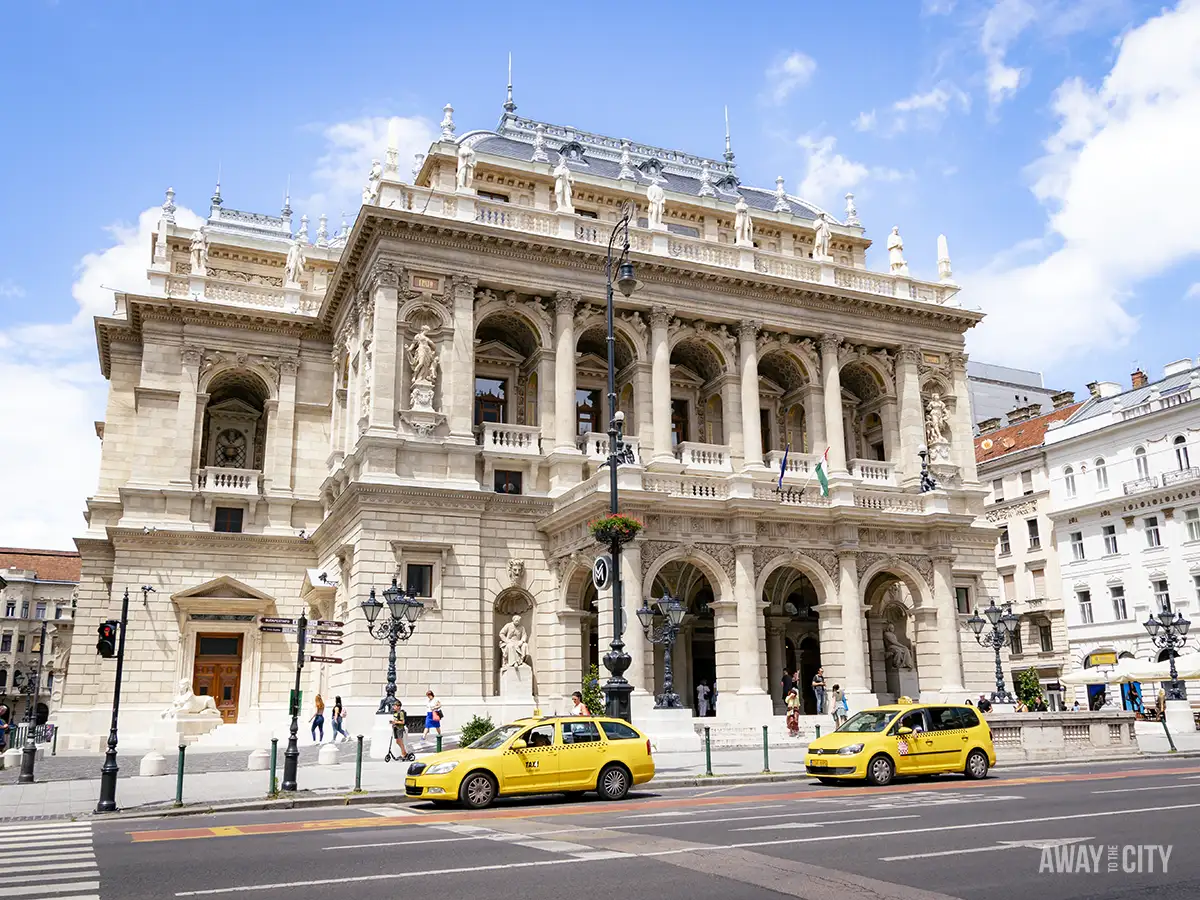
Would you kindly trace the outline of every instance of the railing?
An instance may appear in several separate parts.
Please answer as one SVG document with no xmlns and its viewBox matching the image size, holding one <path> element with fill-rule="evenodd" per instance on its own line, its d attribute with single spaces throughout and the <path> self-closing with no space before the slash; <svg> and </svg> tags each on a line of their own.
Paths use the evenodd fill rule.
<svg viewBox="0 0 1200 900">
<path fill-rule="evenodd" d="M 1177 392 L 1161 398 L 1161 409 L 1167 409 L 1192 401 L 1192 392 L 1190 388 L 1187 390 Z"/>
<path fill-rule="evenodd" d="M 1189 387 L 1163 397 L 1153 397 L 1136 406 L 1121 410 L 1121 417 L 1123 421 L 1132 419 L 1159 410 L 1169 409 L 1190 402 L 1194 396 L 1193 389 Z"/>
<path fill-rule="evenodd" d="M 851 459 L 849 465 L 851 474 L 867 483 L 880 485 L 895 486 L 896 482 L 896 467 L 895 462 L 858 459 Z"/>
<path fill-rule="evenodd" d="M 879 493 L 855 489 L 854 494 L 855 507 L 883 512 L 916 513 L 924 513 L 924 502 L 919 495 L 900 493 Z"/>
<path fill-rule="evenodd" d="M 697 239 L 691 239 L 675 236 L 668 241 L 668 252 L 670 256 L 700 263 L 728 267 L 738 267 L 738 253 L 721 245 Z"/>
<path fill-rule="evenodd" d="M 1158 486 L 1158 480 L 1156 476 L 1148 476 L 1129 481 L 1123 482 L 1123 493 L 1126 495 L 1154 489 Z"/>
<path fill-rule="evenodd" d="M 520 455 L 537 456 L 541 454 L 540 443 L 540 428 L 536 426 L 511 425 L 498 423 L 484 423 L 480 438 L 480 443 L 485 453 L 497 453 L 503 455 Z"/>
<path fill-rule="evenodd" d="M 831 505 L 830 498 L 822 496 L 818 488 L 814 486 L 803 488 L 796 486 L 786 485 L 780 490 L 776 484 L 756 483 L 753 488 L 753 499 L 775 502 L 783 505 L 796 506 L 808 506 L 827 507 Z"/>
<path fill-rule="evenodd" d="M 589 220 L 584 220 L 576 223 L 575 231 L 576 239 L 588 243 L 606 245 L 611 235 L 611 228 Z"/>
<path fill-rule="evenodd" d="M 835 277 L 835 284 L 840 287 L 890 296 L 895 296 L 895 289 L 893 280 L 889 277 L 862 272 L 843 269 L 836 270 Z"/>
<path fill-rule="evenodd" d="M 786 258 L 773 256 L 756 250 L 754 260 L 754 268 L 756 272 L 804 281 L 819 283 L 821 279 L 821 270 L 819 265 L 815 264 L 790 260 Z"/>
<path fill-rule="evenodd" d="M 200 470 L 198 482 L 201 490 L 206 492 L 226 495 L 257 496 L 260 492 L 260 481 L 262 473 L 257 470 L 215 467 L 207 467 Z"/>
<path fill-rule="evenodd" d="M 722 445 L 715 445 L 693 442 L 682 442 L 674 448 L 675 457 L 689 469 L 720 472 L 732 472 L 730 447 Z"/>
<path fill-rule="evenodd" d="M 661 475 L 645 475 L 643 479 L 643 489 L 649 492 L 659 493 L 674 497 L 680 497 L 696 499 L 721 500 L 728 498 L 730 493 L 729 485 L 725 480 L 682 475 L 675 476 Z"/>
<path fill-rule="evenodd" d="M 1164 487 L 1171 485 L 1186 483 L 1200 479 L 1200 468 L 1193 467 L 1173 471 L 1164 473 L 1162 477 L 1162 483 Z"/>
<path fill-rule="evenodd" d="M 606 462 L 609 455 L 609 435 L 602 433 L 590 432 L 579 437 L 578 441 L 580 448 L 588 460 L 594 462 Z M 640 464 L 640 451 L 638 437 L 625 434 L 622 439 L 625 446 L 632 449 L 634 461 Z"/>
<path fill-rule="evenodd" d="M 203 299 L 240 305 L 281 309 L 284 305 L 283 290 L 276 288 L 239 285 L 217 282 L 206 282 Z"/>
<path fill-rule="evenodd" d="M 542 214 L 522 208 L 476 200 L 475 205 L 475 222 L 497 227 L 544 235 L 556 234 L 557 224 L 555 218 L 548 214 Z"/>
<path fill-rule="evenodd" d="M 820 457 L 810 454 L 788 452 L 785 473 L 785 477 L 794 476 L 806 478 L 811 476 L 815 466 Z M 766 465 L 774 471 L 778 473 L 786 451 L 769 451 L 766 456 Z"/>
</svg>

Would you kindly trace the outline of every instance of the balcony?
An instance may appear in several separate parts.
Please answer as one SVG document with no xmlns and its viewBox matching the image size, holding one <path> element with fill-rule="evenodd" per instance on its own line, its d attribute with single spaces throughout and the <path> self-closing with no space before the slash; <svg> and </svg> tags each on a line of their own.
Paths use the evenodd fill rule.
<svg viewBox="0 0 1200 900">
<path fill-rule="evenodd" d="M 602 433 L 590 432 L 578 437 L 578 443 L 583 454 L 590 462 L 597 463 L 607 462 L 609 454 L 609 435 Z M 636 436 L 624 435 L 623 440 L 624 445 L 632 450 L 635 464 L 641 464 L 639 442 Z"/>
<path fill-rule="evenodd" d="M 813 476 L 814 468 L 820 457 L 812 454 L 794 453 L 788 452 L 784 476 L 807 478 Z M 770 451 L 766 456 L 766 466 L 776 472 L 779 472 L 786 451 Z"/>
<path fill-rule="evenodd" d="M 1158 480 L 1156 476 L 1148 476 L 1129 481 L 1123 482 L 1123 494 L 1129 495 L 1155 489 L 1158 487 Z"/>
<path fill-rule="evenodd" d="M 719 478 L 709 478 L 681 475 L 648 475 L 643 476 L 643 489 L 649 492 L 663 494 L 673 497 L 713 500 L 724 500 L 730 496 L 730 487 L 727 480 Z"/>
<path fill-rule="evenodd" d="M 674 448 L 675 457 L 689 470 L 728 473 L 732 472 L 731 454 L 729 446 L 707 444 L 695 442 L 682 442 Z"/>
<path fill-rule="evenodd" d="M 1164 487 L 1187 483 L 1200 480 L 1200 467 L 1192 467 L 1164 473 L 1162 477 L 1162 483 Z"/>
<path fill-rule="evenodd" d="M 849 460 L 849 467 L 851 475 L 858 478 L 866 484 L 882 486 L 896 486 L 896 466 L 894 462 L 860 459 Z"/>
<path fill-rule="evenodd" d="M 256 497 L 261 493 L 261 471 L 215 467 L 208 467 L 200 470 L 198 481 L 198 485 L 202 493 L 225 496 Z"/>
<path fill-rule="evenodd" d="M 190 298 L 263 309 L 272 309 L 295 314 L 314 315 L 320 308 L 323 290 L 317 292 L 286 289 L 280 286 L 234 280 L 231 272 L 228 278 L 212 274 L 204 276 L 172 275 L 166 278 L 163 286 L 167 296 L 175 298 Z"/>
<path fill-rule="evenodd" d="M 526 426 L 497 423 L 484 423 L 480 437 L 480 444 L 485 454 L 507 457 L 537 457 L 541 456 L 540 431 L 539 426 Z"/>
</svg>

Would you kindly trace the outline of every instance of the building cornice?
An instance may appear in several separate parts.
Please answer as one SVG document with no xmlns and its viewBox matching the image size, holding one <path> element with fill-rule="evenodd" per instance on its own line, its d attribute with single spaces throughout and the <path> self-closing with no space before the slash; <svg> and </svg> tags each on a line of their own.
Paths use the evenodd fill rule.
<svg viewBox="0 0 1200 900">
<path fill-rule="evenodd" d="M 118 527 L 106 528 L 108 540 L 113 548 L 127 551 L 134 550 L 159 550 L 163 548 L 176 549 L 183 547 L 202 547 L 211 552 L 259 554 L 266 550 L 299 558 L 315 559 L 317 549 L 307 540 L 298 536 L 178 530 L 158 528 L 148 533 L 143 529 Z"/>
<path fill-rule="evenodd" d="M 1107 510 L 1116 515 L 1135 515 L 1142 511 L 1173 504 L 1200 501 L 1200 483 L 1194 483 L 1188 486 L 1161 488 L 1132 495 L 1122 495 L 1095 501 L 1085 504 L 1047 512 L 1048 517 L 1056 523 L 1066 522 L 1072 517 L 1088 516 Z"/>
</svg>

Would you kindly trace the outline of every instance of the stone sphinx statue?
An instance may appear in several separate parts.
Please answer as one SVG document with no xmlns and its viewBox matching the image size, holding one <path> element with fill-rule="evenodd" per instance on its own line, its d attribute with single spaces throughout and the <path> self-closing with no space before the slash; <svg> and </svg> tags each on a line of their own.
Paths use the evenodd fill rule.
<svg viewBox="0 0 1200 900">
<path fill-rule="evenodd" d="M 189 679 L 181 679 L 178 683 L 178 692 L 172 703 L 162 714 L 161 718 L 176 718 L 180 715 L 198 715 L 221 716 L 211 696 L 194 694 Z"/>
</svg>

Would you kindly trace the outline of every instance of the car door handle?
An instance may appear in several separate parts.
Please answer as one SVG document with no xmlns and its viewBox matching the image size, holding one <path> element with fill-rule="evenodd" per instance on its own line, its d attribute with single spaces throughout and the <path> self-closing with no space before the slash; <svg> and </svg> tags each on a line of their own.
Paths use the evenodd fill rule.
<svg viewBox="0 0 1200 900">
<path fill-rule="evenodd" d="M 968 736 L 964 735 L 960 737 L 963 742 L 967 742 L 969 740 Z"/>
</svg>

